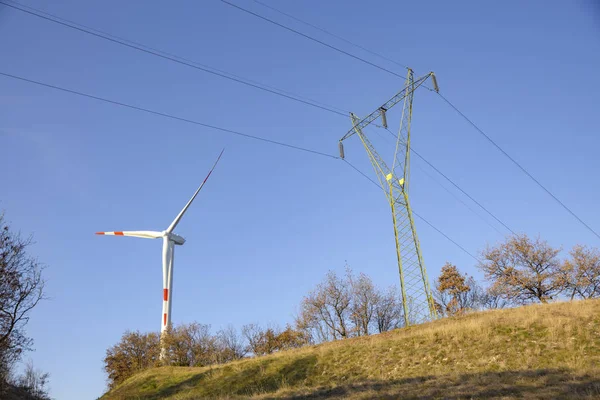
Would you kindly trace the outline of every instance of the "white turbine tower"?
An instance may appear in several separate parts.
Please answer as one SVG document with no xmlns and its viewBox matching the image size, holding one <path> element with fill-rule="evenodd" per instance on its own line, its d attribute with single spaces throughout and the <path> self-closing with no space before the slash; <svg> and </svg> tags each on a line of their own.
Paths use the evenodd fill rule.
<svg viewBox="0 0 600 400">
<path fill-rule="evenodd" d="M 161 336 L 171 323 L 172 294 L 173 278 L 174 254 L 174 245 L 182 245 L 186 242 L 184 238 L 172 232 L 173 231 L 210 176 L 220 159 L 223 152 L 222 151 L 204 180 L 191 198 L 167 229 L 161 232 L 157 231 L 128 231 L 106 232 L 95 232 L 99 235 L 129 236 L 152 239 L 163 238 L 162 262 L 163 270 L 163 308 L 161 318 Z"/>
</svg>

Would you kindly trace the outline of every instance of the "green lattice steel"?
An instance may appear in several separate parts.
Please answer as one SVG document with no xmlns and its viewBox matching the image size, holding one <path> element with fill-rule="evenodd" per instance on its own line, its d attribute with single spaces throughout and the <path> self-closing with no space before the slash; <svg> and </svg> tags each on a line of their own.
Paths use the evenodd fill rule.
<svg viewBox="0 0 600 400">
<path fill-rule="evenodd" d="M 410 158 L 410 136 L 413 98 L 415 89 L 426 81 L 430 77 L 435 78 L 432 72 L 414 81 L 413 72 L 409 68 L 405 86 L 399 93 L 375 111 L 361 120 L 351 113 L 353 127 L 340 141 L 340 143 L 354 133 L 358 135 L 372 164 L 380 184 L 390 205 L 392 212 L 396 250 L 401 286 L 401 291 L 405 325 L 409 325 L 426 321 L 436 317 L 436 312 L 413 218 L 409 198 Z M 386 112 L 392 107 L 401 102 L 403 103 L 402 115 L 394 152 L 391 170 L 362 130 L 377 119 L 382 118 L 383 125 L 387 126 Z M 340 144 L 341 154 L 343 159 L 343 150 Z M 433 85 L 437 90 L 437 81 Z"/>
</svg>

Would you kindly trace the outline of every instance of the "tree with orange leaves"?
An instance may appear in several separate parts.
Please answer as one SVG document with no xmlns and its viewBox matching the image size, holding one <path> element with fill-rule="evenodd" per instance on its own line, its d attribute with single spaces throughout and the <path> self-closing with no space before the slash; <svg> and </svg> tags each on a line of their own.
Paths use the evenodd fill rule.
<svg viewBox="0 0 600 400">
<path fill-rule="evenodd" d="M 470 309 L 474 309 L 478 307 L 479 298 L 482 294 L 482 290 L 472 277 L 461 274 L 457 267 L 448 262 L 442 267 L 440 276 L 436 279 L 434 294 L 437 309 L 441 314 L 451 316 L 462 314 Z"/>
<path fill-rule="evenodd" d="M 562 270 L 562 266 L 558 256 L 560 249 L 552 247 L 545 241 L 539 238 L 533 239 L 524 234 L 510 237 L 507 241 L 496 246 L 486 248 L 481 254 L 483 260 L 478 266 L 484 273 L 486 279 L 492 283 L 493 290 L 506 300 L 519 304 L 524 304 L 537 301 L 545 303 L 553 299 L 565 289 L 566 283 Z"/>
</svg>

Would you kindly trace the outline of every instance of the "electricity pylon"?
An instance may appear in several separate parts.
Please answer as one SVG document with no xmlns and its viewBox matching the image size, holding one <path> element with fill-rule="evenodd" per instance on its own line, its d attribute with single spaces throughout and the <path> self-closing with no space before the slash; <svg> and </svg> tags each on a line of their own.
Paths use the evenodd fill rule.
<svg viewBox="0 0 600 400">
<path fill-rule="evenodd" d="M 388 101 L 366 117 L 361 120 L 351 112 L 352 128 L 339 140 L 340 158 L 344 159 L 344 150 L 342 142 L 349 137 L 356 133 L 361 141 L 373 166 L 381 187 L 386 195 L 392 211 L 396 249 L 400 279 L 404 321 L 406 326 L 436 318 L 436 311 L 417 235 L 408 195 L 409 189 L 410 165 L 410 140 L 412 108 L 414 91 L 430 77 L 435 90 L 439 91 L 433 71 L 414 81 L 413 71 L 409 68 L 404 88 Z M 381 117 L 382 126 L 387 129 L 387 121 L 386 112 L 399 102 L 403 102 L 402 116 L 396 141 L 391 170 L 362 130 Z"/>
</svg>

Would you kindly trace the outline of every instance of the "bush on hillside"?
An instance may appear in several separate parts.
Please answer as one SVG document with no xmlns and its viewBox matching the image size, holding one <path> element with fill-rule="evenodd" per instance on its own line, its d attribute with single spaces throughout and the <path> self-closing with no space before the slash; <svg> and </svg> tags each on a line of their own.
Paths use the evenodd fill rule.
<svg viewBox="0 0 600 400">
<path fill-rule="evenodd" d="M 245 343 L 233 327 L 227 327 L 213 335 L 210 331 L 210 326 L 193 322 L 189 324 L 182 324 L 175 327 L 169 327 L 162 336 L 158 332 L 142 333 L 138 331 L 125 333 L 117 344 L 109 348 L 104 359 L 104 369 L 108 376 L 108 388 L 113 388 L 136 373 L 149 368 L 160 366 L 177 366 L 198 367 L 230 362 L 244 357 L 247 352 Z M 161 350 L 164 354 L 161 360 Z"/>
<path fill-rule="evenodd" d="M 123 335 L 119 343 L 109 348 L 104 359 L 104 369 L 108 376 L 109 387 L 112 388 L 134 374 L 150 367 L 159 366 L 160 348 L 160 336 L 156 333 L 140 333 L 139 331 L 131 332 L 127 331 Z"/>
<path fill-rule="evenodd" d="M 274 353 L 278 351 L 301 347 L 309 343 L 309 337 L 302 331 L 294 330 L 289 324 L 284 331 L 277 328 L 270 327 L 265 329 L 256 324 L 250 324 L 242 326 L 242 333 L 248 345 L 248 352 L 258 356 Z"/>
</svg>

